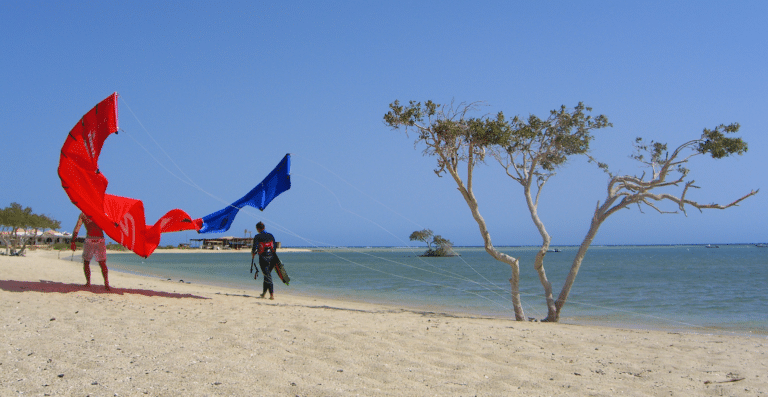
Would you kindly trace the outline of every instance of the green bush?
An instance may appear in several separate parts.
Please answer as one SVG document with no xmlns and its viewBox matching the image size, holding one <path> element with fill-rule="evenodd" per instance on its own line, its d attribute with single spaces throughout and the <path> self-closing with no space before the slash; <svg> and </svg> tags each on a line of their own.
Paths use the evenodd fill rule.
<svg viewBox="0 0 768 397">
<path fill-rule="evenodd" d="M 64 243 L 57 243 L 52 246 L 53 251 L 54 250 L 56 250 L 63 251 L 70 250 L 70 244 Z M 82 244 L 79 245 L 82 246 Z"/>
<path fill-rule="evenodd" d="M 53 250 L 58 250 L 62 251 L 71 250 L 70 244 L 66 243 L 57 243 L 52 246 Z M 106 244 L 106 249 L 116 251 L 127 251 L 127 249 L 121 245 L 115 243 Z M 83 250 L 83 243 L 75 242 L 77 250 Z"/>
<path fill-rule="evenodd" d="M 127 251 L 127 249 L 123 246 L 119 244 L 113 243 L 111 243 L 106 245 L 106 249 L 108 250 L 119 251 Z"/>
</svg>

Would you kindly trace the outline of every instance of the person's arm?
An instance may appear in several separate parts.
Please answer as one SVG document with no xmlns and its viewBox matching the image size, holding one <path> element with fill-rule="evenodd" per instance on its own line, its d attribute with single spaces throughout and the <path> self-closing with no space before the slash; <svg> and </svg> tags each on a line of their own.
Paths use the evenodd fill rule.
<svg viewBox="0 0 768 397">
<path fill-rule="evenodd" d="M 82 218 L 82 214 L 78 215 L 78 219 L 72 234 L 71 244 L 71 248 L 74 252 L 76 249 L 76 239 L 79 232 L 81 226 L 83 222 Z"/>
</svg>

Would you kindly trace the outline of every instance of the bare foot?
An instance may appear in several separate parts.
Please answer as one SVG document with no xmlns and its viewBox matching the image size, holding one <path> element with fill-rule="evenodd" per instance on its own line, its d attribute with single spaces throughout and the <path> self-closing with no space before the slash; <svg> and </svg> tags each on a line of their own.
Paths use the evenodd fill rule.
<svg viewBox="0 0 768 397">
<path fill-rule="evenodd" d="M 259 297 L 264 298 L 266 293 L 263 293 L 259 295 L 261 296 Z"/>
</svg>

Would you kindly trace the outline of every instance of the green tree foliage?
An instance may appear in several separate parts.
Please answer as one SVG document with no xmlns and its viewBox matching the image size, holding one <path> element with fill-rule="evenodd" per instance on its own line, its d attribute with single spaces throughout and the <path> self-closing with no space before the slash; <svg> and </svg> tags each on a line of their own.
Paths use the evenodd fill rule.
<svg viewBox="0 0 768 397">
<path fill-rule="evenodd" d="M 410 101 L 408 106 L 402 106 L 397 100 L 390 105 L 390 110 L 384 117 L 385 123 L 395 129 L 404 128 L 406 133 L 415 130 L 418 135 L 414 144 L 425 143 L 424 155 L 437 156 L 437 167 L 434 172 L 439 176 L 456 169 L 461 162 L 467 162 L 471 168 L 485 160 L 486 148 L 501 141 L 507 134 L 508 124 L 500 111 L 495 118 L 479 117 L 468 117 L 468 113 L 479 110 L 482 104 L 478 102 L 444 106 L 428 101 L 422 106 L 421 102 Z"/>
<path fill-rule="evenodd" d="M 410 241 L 420 241 L 426 244 L 430 250 L 432 249 L 431 245 L 432 243 L 432 239 L 434 235 L 433 231 L 429 229 L 424 229 L 420 231 L 414 231 L 410 236 Z"/>
<path fill-rule="evenodd" d="M 452 250 L 453 244 L 450 240 L 443 238 L 439 235 L 435 235 L 433 239 L 433 243 L 437 248 L 430 252 L 425 253 L 425 255 L 430 256 L 444 257 L 449 256 L 454 256 L 457 254 Z"/>
<path fill-rule="evenodd" d="M 499 251 L 494 247 L 484 219 L 480 213 L 477 200 L 473 188 L 474 169 L 477 164 L 484 162 L 489 146 L 500 143 L 508 133 L 509 126 L 502 112 L 493 117 L 470 117 L 469 113 L 477 111 L 482 104 L 476 103 L 441 106 L 429 100 L 423 106 L 420 102 L 410 101 L 407 106 L 402 106 L 398 100 L 389 105 L 390 111 L 384 115 L 384 122 L 395 130 L 403 129 L 407 135 L 411 131 L 417 134 L 415 145 L 424 144 L 424 155 L 437 157 L 437 166 L 434 172 L 440 177 L 447 173 L 452 177 L 469 208 L 482 236 L 486 252 L 495 259 L 509 265 L 512 273 L 509 281 L 516 320 L 525 320 L 519 289 L 519 262 L 516 258 Z"/>
<path fill-rule="evenodd" d="M 439 235 L 434 235 L 433 231 L 429 229 L 425 229 L 418 231 L 414 231 L 410 236 L 410 241 L 420 241 L 426 243 L 428 247 L 427 251 L 422 256 L 438 256 L 436 257 L 452 256 L 456 255 L 452 248 L 453 244 L 450 240 L 446 239 Z M 432 248 L 434 244 L 435 248 Z"/>
<path fill-rule="evenodd" d="M 61 227 L 60 222 L 48 216 L 34 213 L 30 207 L 25 208 L 21 205 L 15 202 L 0 211 L 0 231 L 3 231 L 2 237 L 7 250 L 11 249 L 15 252 L 18 245 L 23 245 L 18 253 L 22 253 L 26 249 L 26 245 L 37 232 L 44 229 L 58 229 Z M 31 232 L 31 235 L 21 236 L 17 233 L 19 229 L 25 230 Z"/>
</svg>

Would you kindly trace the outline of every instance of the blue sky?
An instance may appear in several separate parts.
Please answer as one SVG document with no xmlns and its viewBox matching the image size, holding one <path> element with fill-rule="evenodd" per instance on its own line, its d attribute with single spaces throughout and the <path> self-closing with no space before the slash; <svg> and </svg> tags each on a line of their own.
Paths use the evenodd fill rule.
<svg viewBox="0 0 768 397">
<path fill-rule="evenodd" d="M 257 183 L 288 153 L 292 153 L 292 187 L 261 213 L 251 208 L 240 214 L 226 235 L 241 236 L 261 219 L 284 245 L 407 245 L 410 232 L 428 227 L 459 245 L 482 245 L 479 230 L 451 179 L 434 175 L 435 158 L 424 157 L 410 138 L 385 126 L 382 119 L 392 101 L 486 101 L 488 114 L 547 116 L 548 110 L 582 101 L 608 117 L 615 127 L 597 132 L 592 154 L 623 174 L 642 172 L 628 157 L 634 137 L 641 136 L 676 146 L 721 123 L 740 122 L 742 137 L 750 144 L 747 155 L 718 161 L 697 158 L 690 167 L 699 187 L 688 197 L 704 202 L 728 202 L 754 189 L 768 187 L 766 170 L 768 89 L 767 2 L 513 2 L 509 1 L 307 2 L 169 2 L 129 1 L 69 2 L 7 1 L 0 4 L 0 119 L 1 207 L 15 201 L 60 220 L 65 231 L 73 227 L 78 211 L 66 197 L 56 173 L 61 145 L 74 123 L 100 100 L 118 91 L 121 134 L 108 138 L 99 164 L 110 182 L 108 193 L 143 199 L 150 224 L 172 208 L 180 208 L 199 218 L 237 199 Z M 634 208 L 614 215 L 603 225 L 595 244 L 719 243 L 768 241 L 768 192 L 764 192 L 727 211 L 665 215 Z M 547 185 L 539 210 L 556 244 L 578 244 L 586 231 L 595 204 L 605 197 L 606 175 L 577 157 Z M 521 189 L 490 161 L 477 169 L 475 190 L 495 245 L 536 245 L 540 239 L 525 208 Z M 162 245 L 199 237 L 194 231 L 164 235 Z"/>
</svg>

